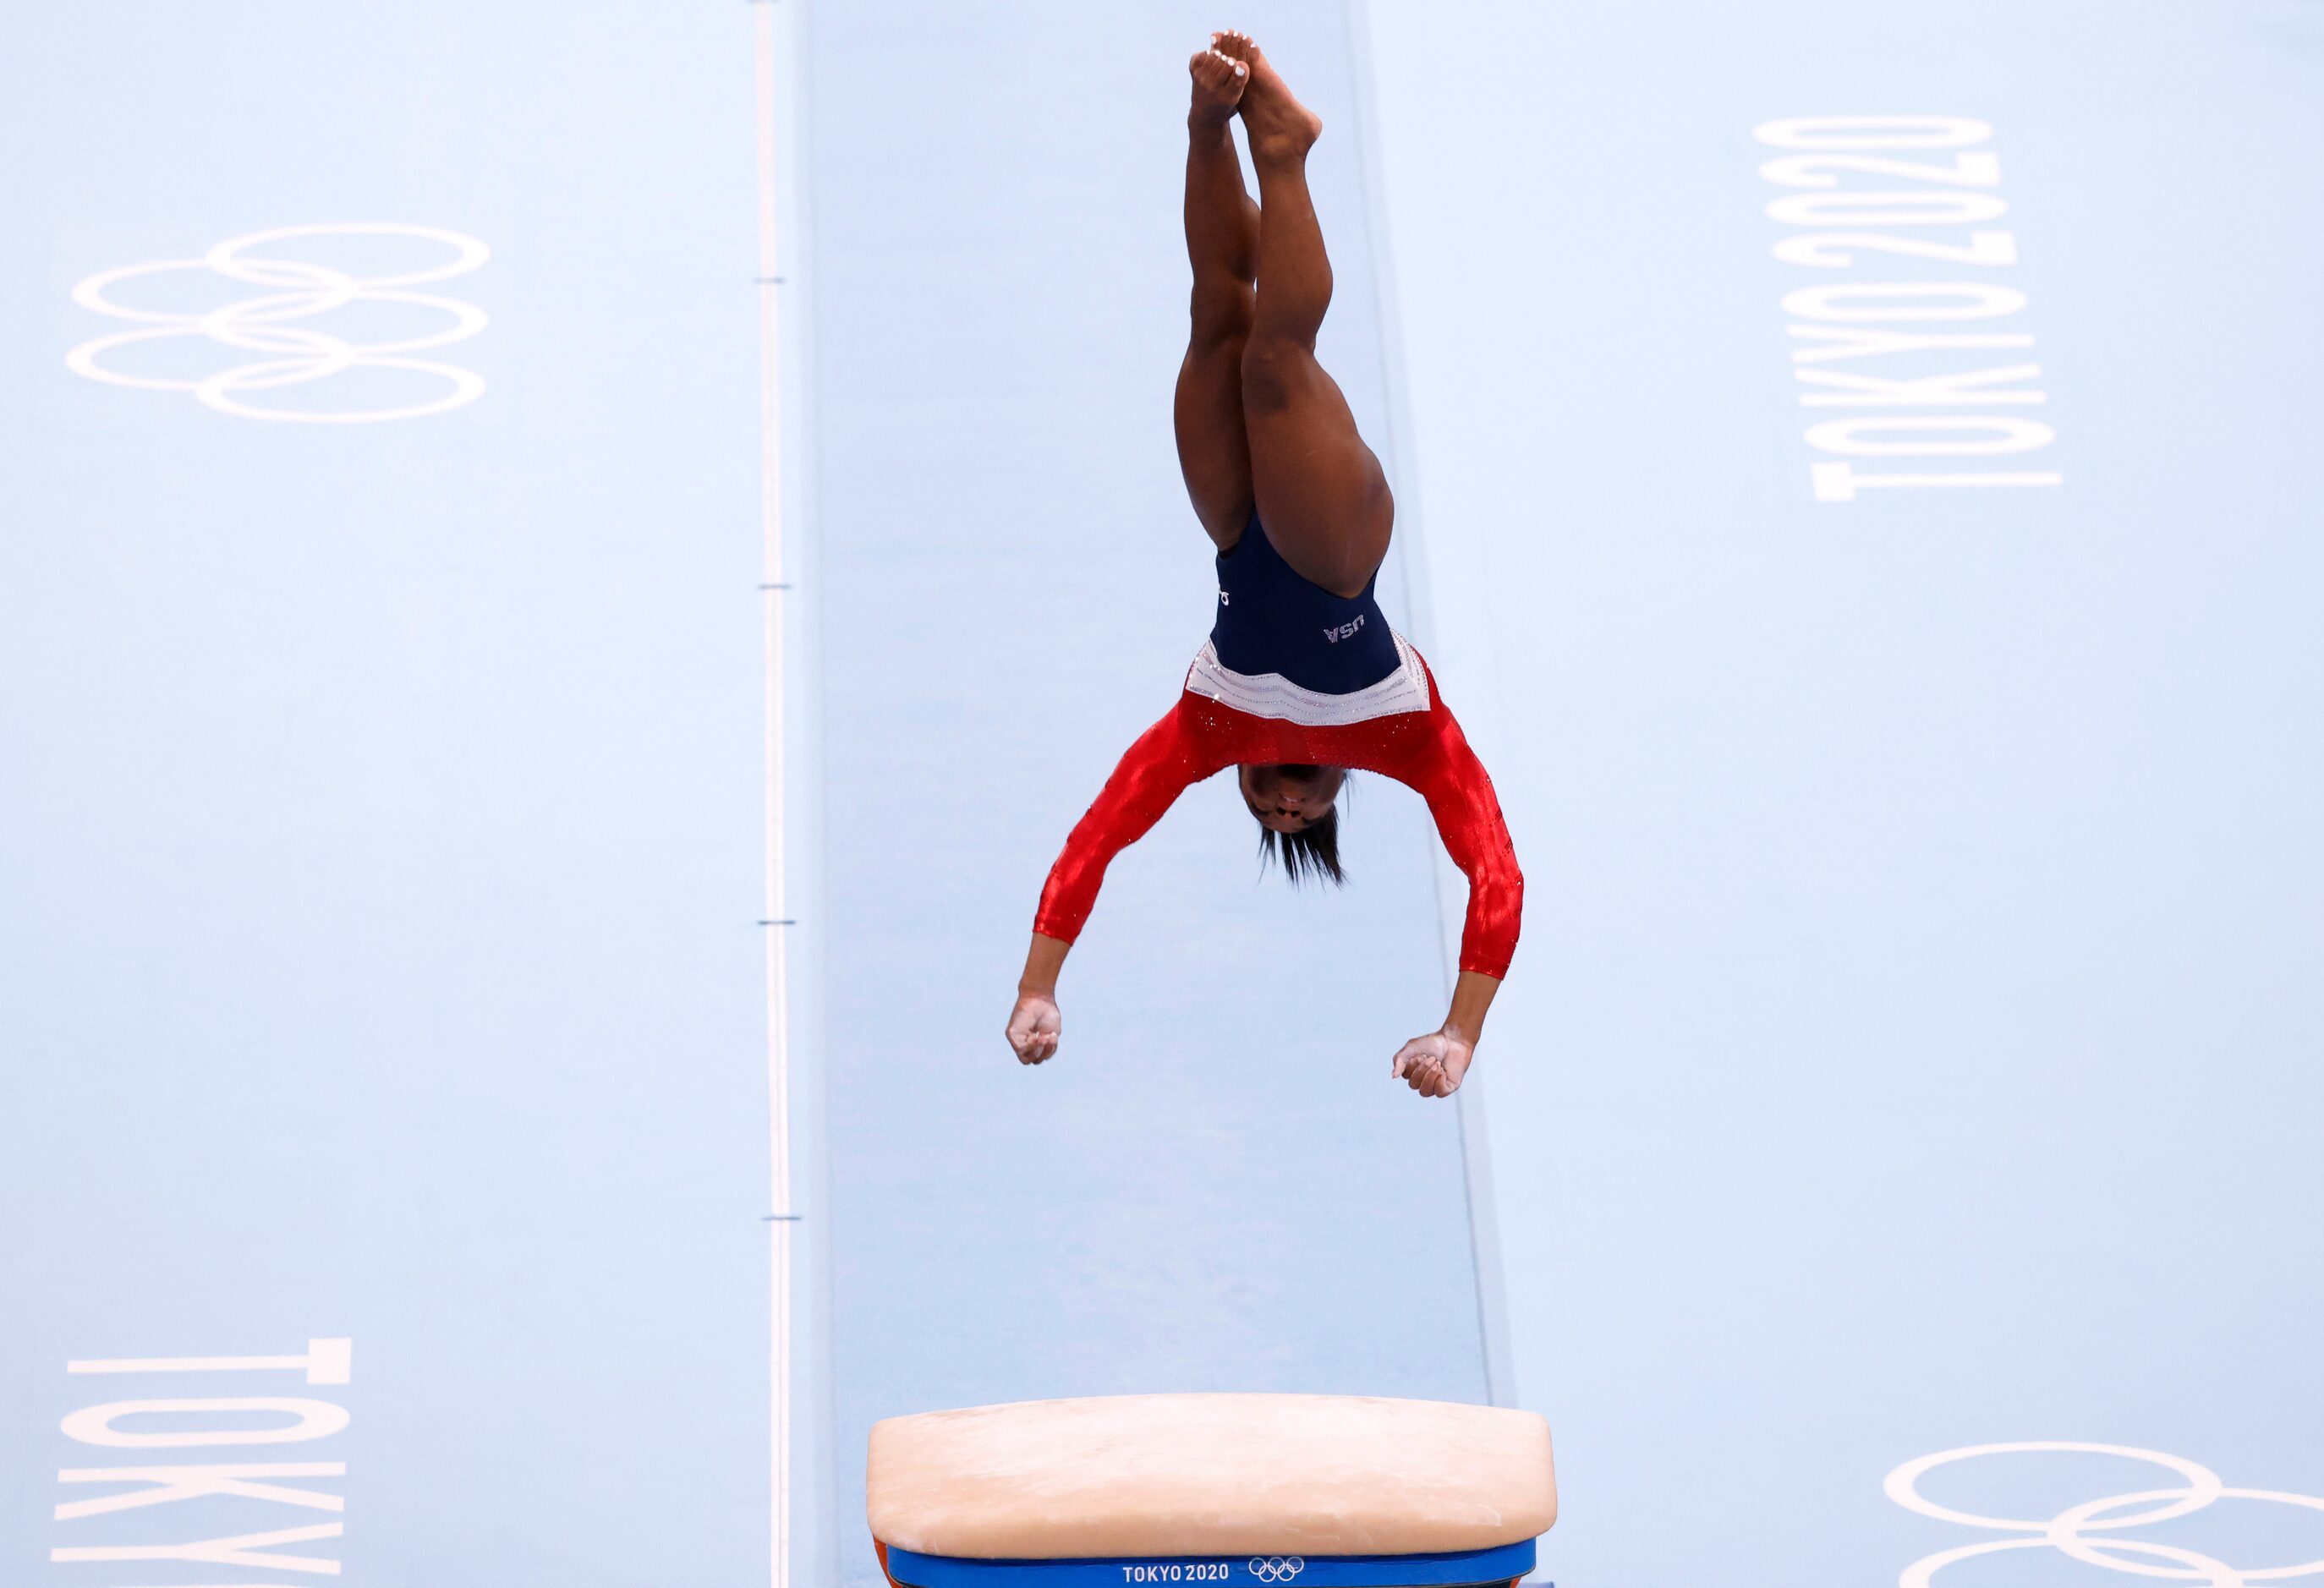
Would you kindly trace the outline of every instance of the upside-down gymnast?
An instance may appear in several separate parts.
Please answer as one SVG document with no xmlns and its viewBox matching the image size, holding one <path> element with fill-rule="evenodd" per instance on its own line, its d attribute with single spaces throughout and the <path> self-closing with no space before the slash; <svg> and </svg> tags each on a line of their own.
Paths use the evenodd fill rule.
<svg viewBox="0 0 2324 1588">
<path fill-rule="evenodd" d="M 1296 882 L 1307 872 L 1341 881 L 1335 799 L 1351 767 L 1406 782 L 1424 796 L 1449 854 L 1471 882 L 1458 980 L 1443 1028 L 1403 1045 L 1391 1071 L 1424 1096 L 1445 1097 L 1460 1085 L 1518 936 L 1523 881 L 1491 785 L 1417 652 L 1387 624 L 1372 589 L 1390 542 L 1394 506 L 1389 488 L 1339 388 L 1314 355 L 1333 281 L 1305 177 L 1305 158 L 1322 128 L 1246 34 L 1225 32 L 1194 56 L 1184 222 L 1194 275 L 1191 340 L 1177 379 L 1174 419 L 1180 463 L 1196 515 L 1216 548 L 1218 604 L 1213 634 L 1194 662 L 1176 706 L 1131 746 L 1068 840 L 1047 881 L 1007 1037 L 1021 1063 L 1040 1064 L 1057 1051 L 1061 1031 L 1056 980 L 1114 855 L 1149 830 L 1187 786 L 1235 764 L 1240 797 L 1261 827 L 1261 845 Z M 1258 204 L 1247 195 L 1229 124 L 1241 115 L 1260 191 Z"/>
</svg>

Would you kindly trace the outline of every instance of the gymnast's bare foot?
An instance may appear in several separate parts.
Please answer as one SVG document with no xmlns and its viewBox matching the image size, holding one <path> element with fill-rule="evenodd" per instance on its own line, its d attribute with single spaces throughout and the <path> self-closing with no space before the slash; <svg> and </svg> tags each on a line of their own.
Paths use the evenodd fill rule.
<svg viewBox="0 0 2324 1588">
<path fill-rule="evenodd" d="M 1248 34 L 1227 31 L 1215 36 L 1215 51 L 1249 67 L 1249 75 L 1239 109 L 1244 120 L 1254 159 L 1300 159 L 1321 134 L 1322 119 L 1299 102 Z"/>
<path fill-rule="evenodd" d="M 1189 115 L 1190 125 L 1223 126 L 1234 114 L 1249 80 L 1249 67 L 1213 48 L 1194 53 L 1189 63 L 1193 83 L 1193 101 Z M 1213 35 L 1214 42 L 1225 35 Z"/>
</svg>

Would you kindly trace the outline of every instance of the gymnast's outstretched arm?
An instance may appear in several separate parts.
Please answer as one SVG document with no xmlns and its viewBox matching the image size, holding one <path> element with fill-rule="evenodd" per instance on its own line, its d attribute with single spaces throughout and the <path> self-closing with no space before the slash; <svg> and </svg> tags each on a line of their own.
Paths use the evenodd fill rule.
<svg viewBox="0 0 2324 1588">
<path fill-rule="evenodd" d="M 1045 885 L 1016 1001 L 1005 1031 L 1021 1064 L 1040 1064 L 1056 1052 L 1061 1037 L 1061 1016 L 1055 999 L 1057 978 L 1069 949 L 1094 905 L 1106 870 L 1114 855 L 1150 830 L 1188 785 L 1221 771 L 1230 758 L 1204 736 L 1191 717 L 1182 702 L 1144 733 L 1120 760 L 1102 791 L 1072 832 Z"/>
<path fill-rule="evenodd" d="M 1463 922 L 1459 974 L 1445 1021 L 1440 1029 L 1406 1043 L 1392 1060 L 1392 1073 L 1425 1096 L 1446 1096 L 1457 1089 L 1470 1066 L 1483 1022 L 1514 954 L 1522 922 L 1524 880 L 1488 772 L 1469 745 L 1457 722 L 1438 696 L 1431 711 L 1430 734 L 1417 743 L 1404 763 L 1386 770 L 1424 795 L 1449 855 L 1470 882 L 1470 895 Z"/>
</svg>

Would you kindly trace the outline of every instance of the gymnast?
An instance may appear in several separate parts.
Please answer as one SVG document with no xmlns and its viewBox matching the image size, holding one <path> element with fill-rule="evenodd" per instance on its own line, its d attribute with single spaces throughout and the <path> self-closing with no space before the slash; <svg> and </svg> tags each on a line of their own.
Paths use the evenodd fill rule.
<svg viewBox="0 0 2324 1588">
<path fill-rule="evenodd" d="M 1225 31 L 1194 57 L 1184 217 L 1194 276 L 1191 340 L 1176 382 L 1174 418 L 1180 463 L 1196 515 L 1216 548 L 1216 623 L 1173 708 L 1128 750 L 1048 873 L 1007 1037 L 1020 1063 L 1037 1066 L 1057 1052 L 1062 1029 L 1055 986 L 1068 949 L 1090 914 L 1110 859 L 1153 826 L 1186 787 L 1234 764 L 1240 796 L 1260 826 L 1260 846 L 1296 882 L 1310 872 L 1341 882 L 1336 799 L 1350 768 L 1378 772 L 1410 785 L 1425 798 L 1448 853 L 1471 882 L 1457 983 L 1443 1028 L 1403 1045 L 1390 1072 L 1425 1097 L 1447 1097 L 1460 1085 L 1518 936 L 1523 881 L 1492 787 L 1417 652 L 1388 625 L 1373 593 L 1391 538 L 1394 506 L 1388 483 L 1338 387 L 1314 355 L 1333 281 L 1305 177 L 1305 158 L 1322 128 L 1246 34 Z M 1260 193 L 1250 198 L 1229 126 L 1241 115 Z"/>
</svg>

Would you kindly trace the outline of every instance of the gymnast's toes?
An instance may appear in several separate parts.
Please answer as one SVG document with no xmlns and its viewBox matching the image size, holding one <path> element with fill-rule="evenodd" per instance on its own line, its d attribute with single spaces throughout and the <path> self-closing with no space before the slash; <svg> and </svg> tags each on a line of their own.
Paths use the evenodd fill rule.
<svg viewBox="0 0 2324 1588">
<path fill-rule="evenodd" d="M 1248 69 L 1243 64 L 1214 50 L 1195 51 L 1189 63 L 1194 97 L 1191 116 L 1199 121 L 1222 121 L 1234 113 L 1248 80 Z"/>
</svg>

